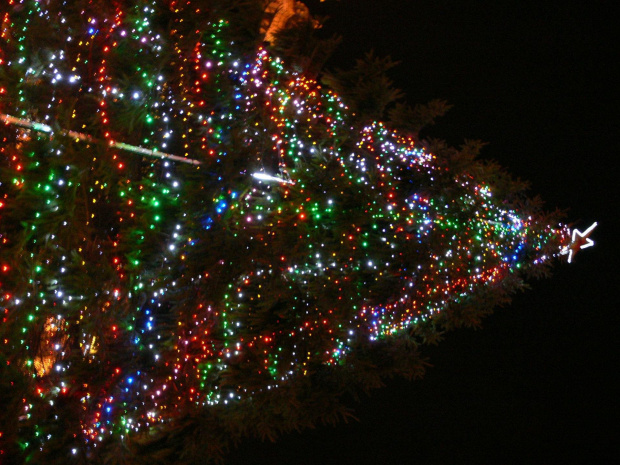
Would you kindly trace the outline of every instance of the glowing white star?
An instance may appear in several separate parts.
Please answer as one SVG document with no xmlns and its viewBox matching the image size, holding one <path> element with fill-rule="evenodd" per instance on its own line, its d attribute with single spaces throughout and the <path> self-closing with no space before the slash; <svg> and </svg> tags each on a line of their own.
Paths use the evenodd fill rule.
<svg viewBox="0 0 620 465">
<path fill-rule="evenodd" d="M 579 250 L 590 247 L 594 245 L 594 241 L 589 238 L 591 233 L 597 225 L 596 221 L 592 225 L 583 232 L 582 232 L 577 229 L 573 229 L 571 239 L 572 243 L 563 249 L 562 254 L 568 254 L 568 263 L 571 263 L 574 256 Z"/>
</svg>

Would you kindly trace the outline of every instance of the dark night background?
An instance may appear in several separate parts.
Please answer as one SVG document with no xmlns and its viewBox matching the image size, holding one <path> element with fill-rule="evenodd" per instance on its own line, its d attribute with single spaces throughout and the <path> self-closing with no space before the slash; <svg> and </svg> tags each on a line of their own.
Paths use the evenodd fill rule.
<svg viewBox="0 0 620 465">
<path fill-rule="evenodd" d="M 331 0 L 321 3 L 308 0 L 312 13 L 330 14 L 326 29 L 343 35 L 343 41 L 329 66 L 347 67 L 371 48 L 402 63 L 393 73 L 395 85 L 404 90 L 411 105 L 442 97 L 455 106 L 429 133 L 458 145 L 466 138 L 488 141 L 482 156 L 497 161 L 517 177 L 531 181 L 531 194 L 540 194 L 549 209 L 568 209 L 568 220 L 583 229 L 598 220 L 593 237 L 596 247 L 578 254 L 573 265 L 558 264 L 552 278 L 531 283 L 532 288 L 485 320 L 483 330 L 462 330 L 448 334 L 442 343 L 426 351 L 432 365 L 422 381 L 393 380 L 360 403 L 350 402 L 359 421 L 284 436 L 276 444 L 246 441 L 228 457 L 227 463 L 328 464 L 590 463 L 599 464 L 620 463 L 620 446 L 616 429 L 619 419 L 619 355 L 618 332 L 620 328 L 617 217 L 620 212 L 617 185 L 619 149 L 616 79 L 611 70 L 620 56 L 611 2 L 582 2 L 577 6 L 558 1 L 525 2 L 521 1 L 373 0 Z"/>
</svg>

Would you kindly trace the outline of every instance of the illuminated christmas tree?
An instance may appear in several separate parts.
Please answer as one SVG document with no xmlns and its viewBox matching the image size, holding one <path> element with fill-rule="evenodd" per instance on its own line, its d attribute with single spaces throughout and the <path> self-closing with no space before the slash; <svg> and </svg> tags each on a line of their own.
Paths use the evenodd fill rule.
<svg viewBox="0 0 620 465">
<path fill-rule="evenodd" d="M 0 11 L 0 112 L 2 116 L 0 182 L 1 393 L 4 407 L 0 424 L 1 453 L 9 460 L 54 463 L 130 463 L 178 460 L 193 463 L 244 434 L 270 435 L 347 415 L 339 399 L 345 391 L 375 387 L 383 375 L 421 376 L 425 367 L 417 350 L 447 329 L 473 324 L 524 285 L 525 278 L 546 273 L 553 260 L 592 244 L 588 233 L 573 232 L 523 194 L 523 187 L 493 165 L 475 161 L 476 144 L 457 150 L 416 140 L 425 107 L 394 107 L 388 122 L 367 119 L 395 98 L 385 82 L 374 83 L 386 91 L 374 108 L 350 95 L 348 102 L 315 78 L 324 56 L 317 52 L 334 44 L 317 40 L 309 52 L 295 46 L 294 38 L 313 31 L 317 23 L 295 2 L 179 0 L 9 0 Z M 354 71 L 330 76 L 331 87 L 352 89 L 348 78 L 382 62 L 369 55 Z"/>
</svg>

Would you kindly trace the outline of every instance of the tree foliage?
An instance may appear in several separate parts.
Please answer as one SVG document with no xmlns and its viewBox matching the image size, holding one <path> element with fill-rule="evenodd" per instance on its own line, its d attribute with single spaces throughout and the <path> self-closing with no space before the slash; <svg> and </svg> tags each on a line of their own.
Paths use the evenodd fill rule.
<svg viewBox="0 0 620 465">
<path fill-rule="evenodd" d="M 446 330 L 480 324 L 481 318 L 525 286 L 526 277 L 544 272 L 567 241 L 567 230 L 524 194 L 525 187 L 494 164 L 475 159 L 483 144 L 472 141 L 457 149 L 438 141 L 417 141 L 418 132 L 449 109 L 443 100 L 409 108 L 387 74 L 396 63 L 369 53 L 351 69 L 322 74 L 322 85 L 316 79 L 337 39 L 318 39 L 315 18 L 292 21 L 267 45 L 260 33 L 265 3 L 257 0 L 61 1 L 3 3 L 0 31 L 0 113 L 13 119 L 0 128 L 0 312 L 0 397 L 0 451 L 3 463 L 201 463 L 221 457 L 228 447 L 248 435 L 274 440 L 281 433 L 352 418 L 345 400 L 377 387 L 390 376 L 420 377 L 425 373 L 424 345 L 438 342 Z"/>
</svg>

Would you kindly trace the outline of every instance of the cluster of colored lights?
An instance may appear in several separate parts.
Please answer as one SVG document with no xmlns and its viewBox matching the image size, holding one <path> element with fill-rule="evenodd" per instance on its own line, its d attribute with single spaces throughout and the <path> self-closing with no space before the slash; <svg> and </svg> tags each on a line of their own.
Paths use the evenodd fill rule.
<svg viewBox="0 0 620 465">
<path fill-rule="evenodd" d="M 115 2 L 104 12 L 83 10 L 78 16 L 64 14 L 68 1 L 11 0 L 2 17 L 0 68 L 20 82 L 12 87 L 2 84 L 3 112 L 54 127 L 90 133 L 107 143 L 65 140 L 9 126 L 3 128 L 0 154 L 6 165 L 0 175 L 0 220 L 11 219 L 0 226 L 2 346 L 30 377 L 33 390 L 24 401 L 22 421 L 30 422 L 33 409 L 68 395 L 80 399 L 81 438 L 71 445 L 75 452 L 115 434 L 121 437 L 154 424 L 165 424 L 192 408 L 243 401 L 310 371 L 317 365 L 344 363 L 358 340 L 385 339 L 501 283 L 521 268 L 539 265 L 558 255 L 568 242 L 568 230 L 515 210 L 493 196 L 493 186 L 466 173 L 456 173 L 408 138 L 375 121 L 359 131 L 352 127 L 348 108 L 333 92 L 292 70 L 261 46 L 249 59 L 227 34 L 228 22 L 194 6 L 190 0 L 137 1 L 124 10 Z M 116 140 L 199 160 L 200 164 L 182 169 L 170 161 L 149 161 L 108 147 Z M 30 37 L 54 24 L 61 25 L 50 45 L 34 44 Z M 50 439 L 41 424 L 32 426 L 40 448 Z"/>
</svg>

